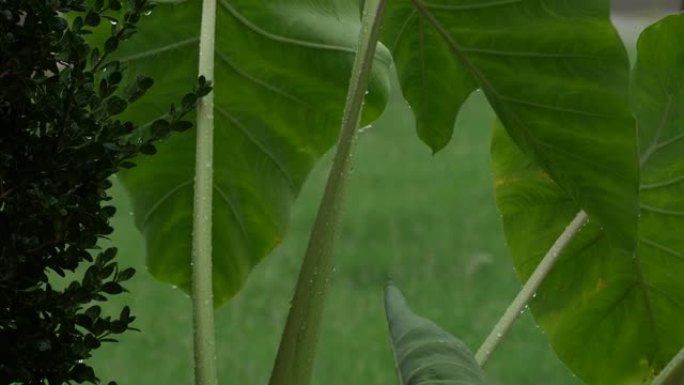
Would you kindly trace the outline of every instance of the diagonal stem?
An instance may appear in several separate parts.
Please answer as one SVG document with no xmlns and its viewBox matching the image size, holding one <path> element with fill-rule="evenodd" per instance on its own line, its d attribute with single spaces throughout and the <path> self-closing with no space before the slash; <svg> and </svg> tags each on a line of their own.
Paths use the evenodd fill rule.
<svg viewBox="0 0 684 385">
<path fill-rule="evenodd" d="M 386 0 L 366 0 L 364 8 L 362 24 L 358 47 L 352 71 L 336 154 L 310 238 L 308 247 L 300 271 L 294 296 L 270 380 L 270 385 L 308 385 L 311 377 L 320 324 L 333 266 L 333 247 L 340 215 L 344 190 L 350 167 L 350 157 L 359 125 L 364 96 L 368 86 L 368 79 L 378 40 L 380 27 Z"/>
<path fill-rule="evenodd" d="M 578 232 L 588 221 L 588 216 L 584 211 L 580 211 L 563 232 L 548 251 L 516 297 L 506 310 L 504 314 L 492 330 L 477 352 L 475 358 L 479 365 L 482 366 L 487 362 L 490 356 L 510 329 L 514 322 L 521 313 L 532 298 L 543 281 L 551 270 L 561 253 Z"/>
<path fill-rule="evenodd" d="M 651 385 L 679 385 L 684 384 L 684 346 L 679 352 L 658 375 L 654 380 Z"/>
</svg>

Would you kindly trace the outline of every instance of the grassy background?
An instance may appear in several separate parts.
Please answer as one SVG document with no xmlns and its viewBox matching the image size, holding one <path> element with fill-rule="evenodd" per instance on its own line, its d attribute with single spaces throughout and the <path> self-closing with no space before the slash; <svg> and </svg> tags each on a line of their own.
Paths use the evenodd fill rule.
<svg viewBox="0 0 684 385">
<path fill-rule="evenodd" d="M 476 349 L 520 287 L 506 252 L 499 217 L 494 204 L 488 147 L 493 115 L 481 94 L 475 94 L 461 111 L 451 145 L 435 156 L 416 138 L 410 112 L 396 95 L 383 119 L 360 135 L 336 255 L 336 268 L 326 312 L 313 384 L 328 385 L 370 384 L 381 385 L 397 384 L 382 309 L 382 290 L 389 277 L 403 290 L 415 311 L 432 319 Z M 116 185 L 113 192 L 119 211 L 113 222 L 116 229 L 112 240 L 120 249 L 120 265 L 136 267 L 139 273 L 127 286 L 133 295 L 122 295 L 107 305 L 113 313 L 124 304 L 131 305 L 142 333 L 123 334 L 120 344 L 107 344 L 97 352 L 92 361 L 102 381 L 117 380 L 120 385 L 155 384 L 177 385 L 192 383 L 191 303 L 182 292 L 152 279 L 144 268 L 144 243 L 134 226 L 130 207 L 121 189 Z M 216 311 L 219 374 L 222 384 L 267 384 L 299 267 L 331 157 L 327 156 L 312 173 L 293 209 L 292 227 L 283 244 L 254 270 L 246 286 L 233 301 Z M 498 384 L 580 384 L 556 357 L 530 316 L 525 313 L 485 369 Z"/>
<path fill-rule="evenodd" d="M 336 256 L 337 260 L 330 297 L 326 312 L 314 383 L 331 385 L 356 383 L 389 384 L 396 383 L 382 306 L 382 290 L 389 277 L 400 286 L 416 311 L 428 316 L 459 337 L 475 350 L 520 287 L 505 251 L 502 232 L 494 202 L 488 152 L 490 129 L 494 116 L 479 93 L 469 101 L 459 118 L 452 144 L 435 156 L 416 138 L 410 112 L 396 99 L 381 121 L 360 135 Z M 243 291 L 232 302 L 218 310 L 216 318 L 220 377 L 224 383 L 266 384 L 306 243 L 331 157 L 319 163 L 294 206 L 292 227 L 283 244 L 254 271 Z M 118 187 L 114 192 L 119 213 L 114 220 L 114 243 L 120 248 L 121 264 L 135 266 L 140 274 L 127 286 L 134 295 L 118 298 L 115 303 L 129 303 L 138 317 L 135 325 L 144 332 L 123 335 L 121 344 L 106 345 L 93 360 L 103 380 L 116 379 L 120 385 L 147 383 L 188 384 L 192 381 L 190 300 L 178 290 L 155 281 L 144 271 L 144 243 L 134 227 L 126 197 Z M 492 360 L 488 370 L 502 384 L 542 383 L 553 379 L 554 384 L 574 384 L 570 374 L 565 371 L 527 315 Z"/>
</svg>

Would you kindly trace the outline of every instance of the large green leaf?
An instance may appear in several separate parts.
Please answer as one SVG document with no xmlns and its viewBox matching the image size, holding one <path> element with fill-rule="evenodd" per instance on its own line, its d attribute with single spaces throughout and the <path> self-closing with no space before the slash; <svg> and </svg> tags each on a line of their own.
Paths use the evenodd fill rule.
<svg viewBox="0 0 684 385">
<path fill-rule="evenodd" d="M 392 50 L 404 94 L 416 114 L 419 136 L 436 151 L 447 145 L 458 109 L 473 90 L 481 88 L 514 141 L 550 175 L 584 209 L 606 227 L 610 240 L 626 250 L 633 250 L 636 241 L 638 168 L 634 122 L 629 111 L 627 98 L 628 62 L 624 47 L 609 19 L 609 0 L 444 0 L 425 2 L 418 0 L 391 1 L 382 41 Z"/>
<path fill-rule="evenodd" d="M 217 305 L 226 301 L 241 287 L 252 268 L 282 240 L 288 224 L 290 206 L 312 166 L 337 139 L 349 76 L 360 29 L 360 7 L 356 1 L 234 1 L 220 0 L 217 13 L 215 94 L 214 235 L 214 294 Z M 194 170 L 194 132 L 175 135 L 160 145 L 158 155 L 137 159 L 137 167 L 120 176 L 131 197 L 137 225 L 145 236 L 149 270 L 156 277 L 190 291 L 192 190 Z M 150 122 L 167 112 L 170 104 L 190 89 L 197 76 L 200 0 L 173 4 L 161 4 L 142 22 L 138 34 L 120 50 L 119 57 L 128 66 L 130 74 L 146 74 L 155 78 L 155 87 L 129 111 L 127 118 L 140 122 Z M 385 104 L 388 86 L 389 51 L 381 46 L 378 50 L 366 103 L 365 121 L 371 120 L 379 115 Z"/>
<path fill-rule="evenodd" d="M 385 291 L 385 307 L 399 380 L 401 385 L 441 385 L 449 384 L 458 385 L 485 385 L 490 383 L 465 344 L 429 320 L 419 316 L 412 312 L 398 288 L 389 283 Z"/>
<path fill-rule="evenodd" d="M 681 230 L 684 226 L 684 77 L 684 14 L 667 18 L 646 30 L 639 39 L 637 62 L 633 74 L 631 102 L 638 121 L 642 170 L 638 249 L 633 254 L 611 247 L 599 222 L 593 219 L 580 231 L 544 282 L 532 304 L 533 313 L 561 359 L 588 384 L 642 384 L 663 368 L 684 344 L 684 237 Z M 496 131 L 492 145 L 497 201 L 503 219 L 508 245 L 518 273 L 523 281 L 528 278 L 546 251 L 579 209 L 576 203 L 531 160 L 518 149 L 500 126 Z M 595 141 L 609 140 L 597 131 Z"/>
</svg>

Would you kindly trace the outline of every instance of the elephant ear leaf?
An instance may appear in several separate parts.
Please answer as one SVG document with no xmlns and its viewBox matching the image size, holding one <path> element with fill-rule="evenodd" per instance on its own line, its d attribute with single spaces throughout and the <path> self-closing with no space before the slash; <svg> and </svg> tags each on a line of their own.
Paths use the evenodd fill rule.
<svg viewBox="0 0 684 385">
<path fill-rule="evenodd" d="M 390 284 L 385 289 L 385 308 L 400 385 L 487 385 L 492 384 L 486 378 L 485 374 L 476 362 L 472 354 L 465 344 L 429 320 L 415 314 L 408 306 L 401 292 L 394 285 Z"/>
<path fill-rule="evenodd" d="M 532 159 L 591 216 L 603 225 L 612 244 L 629 251 L 634 249 L 636 242 L 638 183 L 638 163 L 635 124 L 628 105 L 629 64 L 624 46 L 610 20 L 609 0 L 494 0 L 490 1 L 456 0 L 427 1 L 419 0 L 390 1 L 382 40 L 392 50 L 403 92 L 416 115 L 418 134 L 435 152 L 443 148 L 450 139 L 458 110 L 474 90 L 481 89 L 514 142 Z"/>
<path fill-rule="evenodd" d="M 218 1 L 214 89 L 215 111 L 213 230 L 213 286 L 216 305 L 224 303 L 239 290 L 252 268 L 282 240 L 288 227 L 290 207 L 311 168 L 337 140 L 347 86 L 358 39 L 361 11 L 357 2 L 323 1 L 223 1 Z M 195 141 L 194 130 L 173 136 L 159 145 L 155 156 L 136 159 L 137 167 L 121 174 L 120 178 L 132 201 L 137 226 L 145 236 L 149 270 L 156 278 L 176 285 L 189 293 L 191 272 L 190 260 Z M 146 74 L 154 77 L 156 85 L 127 112 L 127 119 L 151 124 L 165 113 L 194 83 L 197 76 L 198 49 L 201 1 L 161 3 L 142 22 L 136 35 L 120 49 L 117 59 L 129 69 L 130 74 Z M 388 74 L 391 58 L 387 49 L 380 45 L 377 50 L 363 117 L 364 122 L 374 121 L 384 108 L 388 92 Z"/>
<path fill-rule="evenodd" d="M 662 370 L 684 345 L 684 242 L 680 229 L 684 228 L 684 53 L 684 14 L 667 17 L 646 29 L 639 38 L 637 58 L 631 81 L 631 104 L 638 123 L 640 162 L 641 166 L 639 236 L 636 250 L 629 252 L 611 246 L 605 229 L 593 218 L 577 233 L 539 289 L 531 305 L 532 312 L 560 358 L 588 385 L 614 383 L 633 385 L 647 383 Z M 492 143 L 492 161 L 494 168 L 497 204 L 501 212 L 509 250 L 521 280 L 527 280 L 545 253 L 580 209 L 575 201 L 549 177 L 534 160 L 521 152 L 503 128 L 499 126 L 495 131 Z M 597 132 L 596 141 L 605 139 Z"/>
</svg>

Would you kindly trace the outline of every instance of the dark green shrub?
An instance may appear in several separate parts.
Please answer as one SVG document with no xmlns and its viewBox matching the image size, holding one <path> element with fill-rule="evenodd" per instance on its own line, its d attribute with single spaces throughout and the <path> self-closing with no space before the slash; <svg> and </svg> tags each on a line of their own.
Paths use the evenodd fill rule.
<svg viewBox="0 0 684 385">
<path fill-rule="evenodd" d="M 87 2 L 75 0 L 0 0 L 0 384 L 61 384 L 67 382 L 98 382 L 93 369 L 84 362 L 100 344 L 129 329 L 133 319 L 127 306 L 115 318 L 101 314 L 100 306 L 90 304 L 125 291 L 121 284 L 133 276 L 134 269 L 120 269 L 114 260 L 116 248 L 100 249 L 97 241 L 114 231 L 108 223 L 116 208 L 107 204 L 110 177 L 120 169 L 134 166 L 132 159 L 140 153 L 155 153 L 154 143 L 174 131 L 180 131 L 191 126 L 181 118 L 194 108 L 195 100 L 209 92 L 209 86 L 202 78 L 190 98 L 193 102 L 172 110 L 168 117 L 154 123 L 155 132 L 143 136 L 132 122 L 116 120 L 116 116 L 152 86 L 152 79 L 139 76 L 134 83 L 120 88 L 124 67 L 109 56 L 121 42 L 132 35 L 139 20 L 152 7 L 144 0 L 130 0 L 124 6 L 117 0 Z M 100 49 L 88 47 L 83 37 L 103 21 L 111 21 L 111 35 Z M 57 276 L 66 277 L 67 284 L 59 290 L 50 280 Z M 70 24 L 63 15 L 74 16 Z"/>
</svg>

